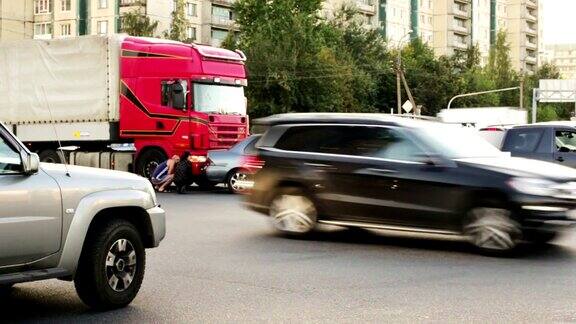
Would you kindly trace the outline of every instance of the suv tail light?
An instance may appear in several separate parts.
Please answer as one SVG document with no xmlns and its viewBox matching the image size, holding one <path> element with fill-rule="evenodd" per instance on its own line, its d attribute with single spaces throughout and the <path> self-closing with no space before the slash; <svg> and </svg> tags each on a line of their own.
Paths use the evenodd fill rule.
<svg viewBox="0 0 576 324">
<path fill-rule="evenodd" d="M 503 129 L 502 128 L 494 127 L 486 127 L 488 128 L 483 128 L 479 130 L 481 131 L 503 131 Z"/>
</svg>

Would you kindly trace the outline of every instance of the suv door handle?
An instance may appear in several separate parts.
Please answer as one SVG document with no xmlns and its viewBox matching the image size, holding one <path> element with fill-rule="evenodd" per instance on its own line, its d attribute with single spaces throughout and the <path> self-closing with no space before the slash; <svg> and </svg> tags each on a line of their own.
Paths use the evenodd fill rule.
<svg viewBox="0 0 576 324">
<path fill-rule="evenodd" d="M 310 167 L 321 168 L 333 168 L 333 166 L 328 164 L 314 163 L 305 163 L 303 164 Z"/>
<path fill-rule="evenodd" d="M 560 156 L 556 158 L 557 161 L 562 162 L 564 161 L 564 158 Z"/>
<path fill-rule="evenodd" d="M 375 168 L 368 168 L 367 171 L 368 171 L 381 174 L 390 174 L 397 173 L 398 171 L 393 169 Z"/>
</svg>

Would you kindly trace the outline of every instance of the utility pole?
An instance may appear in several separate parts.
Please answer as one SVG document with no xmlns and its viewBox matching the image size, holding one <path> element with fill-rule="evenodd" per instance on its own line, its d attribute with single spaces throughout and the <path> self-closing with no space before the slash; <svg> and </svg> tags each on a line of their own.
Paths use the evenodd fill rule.
<svg viewBox="0 0 576 324">
<path fill-rule="evenodd" d="M 416 112 L 419 110 L 413 97 L 409 87 L 406 80 L 403 72 L 401 71 L 400 70 L 400 75 L 402 79 L 406 91 L 409 99 L 412 105 L 414 110 L 414 114 L 420 115 L 419 114 L 419 112 Z"/>
<path fill-rule="evenodd" d="M 519 107 L 521 110 L 524 108 L 524 101 L 523 103 L 524 97 L 524 82 L 525 84 L 524 74 L 522 70 L 521 74 L 522 72 L 520 79 L 520 93 L 519 98 L 520 102 Z"/>
<path fill-rule="evenodd" d="M 405 35 L 398 40 L 398 50 L 397 48 L 398 53 L 396 65 L 396 74 L 397 96 L 397 111 L 400 116 L 402 113 L 402 107 L 401 82 L 402 64 L 401 57 L 402 47 L 402 43 L 403 39 L 410 35 L 413 31 L 410 29 Z"/>
<path fill-rule="evenodd" d="M 402 114 L 402 107 L 401 109 L 402 104 L 401 85 L 401 79 L 400 75 L 401 71 L 401 57 L 400 50 L 398 56 L 397 60 L 396 73 L 397 93 L 397 112 L 399 115 Z"/>
</svg>

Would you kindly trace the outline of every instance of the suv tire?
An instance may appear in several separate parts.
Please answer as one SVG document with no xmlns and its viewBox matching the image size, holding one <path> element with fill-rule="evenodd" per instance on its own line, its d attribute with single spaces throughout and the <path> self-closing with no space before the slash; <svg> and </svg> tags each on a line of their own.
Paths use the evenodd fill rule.
<svg viewBox="0 0 576 324">
<path fill-rule="evenodd" d="M 292 236 L 303 236 L 309 233 L 316 227 L 317 221 L 317 210 L 314 203 L 303 191 L 298 188 L 281 188 L 275 195 L 270 204 L 269 213 L 272 224 L 275 229 L 281 233 Z"/>
<path fill-rule="evenodd" d="M 5 285 L 0 285 L 0 298 L 6 297 L 10 295 L 12 291 L 13 286 L 12 284 L 9 284 Z"/>
<path fill-rule="evenodd" d="M 92 308 L 102 310 L 112 309 L 124 307 L 131 303 L 136 296 L 141 286 L 145 270 L 145 250 L 139 233 L 133 224 L 124 220 L 113 220 L 97 227 L 95 231 L 87 236 L 75 279 L 75 286 L 78 294 L 82 301 Z"/>
<path fill-rule="evenodd" d="M 497 256 L 503 256 L 508 255 L 516 249 L 523 235 L 520 225 L 512 216 L 512 212 L 501 205 L 489 204 L 484 205 L 472 208 L 468 213 L 465 222 L 463 230 L 464 234 L 472 245 L 482 254 Z"/>
</svg>

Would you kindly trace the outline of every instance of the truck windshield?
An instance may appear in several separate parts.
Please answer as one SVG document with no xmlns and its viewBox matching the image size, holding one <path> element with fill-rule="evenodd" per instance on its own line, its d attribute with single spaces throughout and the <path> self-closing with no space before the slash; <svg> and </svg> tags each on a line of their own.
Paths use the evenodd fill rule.
<svg viewBox="0 0 576 324">
<path fill-rule="evenodd" d="M 244 95 L 244 88 L 241 86 L 235 86 L 219 85 L 194 83 L 194 107 L 197 112 L 220 114 L 227 114 L 246 115 L 246 103 Z"/>
</svg>

